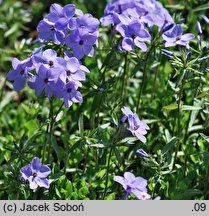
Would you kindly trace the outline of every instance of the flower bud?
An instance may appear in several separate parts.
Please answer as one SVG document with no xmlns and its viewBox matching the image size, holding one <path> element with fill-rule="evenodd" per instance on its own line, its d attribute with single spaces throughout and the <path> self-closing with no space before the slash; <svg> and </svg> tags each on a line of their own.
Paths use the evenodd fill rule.
<svg viewBox="0 0 209 216">
<path fill-rule="evenodd" d="M 145 158 L 149 158 L 150 156 L 142 149 L 138 149 L 136 152 L 141 155 L 141 156 Z"/>
<path fill-rule="evenodd" d="M 198 35 L 202 35 L 202 29 L 199 21 L 196 22 L 196 26 L 198 34 Z"/>
<path fill-rule="evenodd" d="M 161 49 L 162 53 L 168 57 L 169 58 L 173 58 L 173 52 L 169 51 L 165 49 Z"/>
</svg>

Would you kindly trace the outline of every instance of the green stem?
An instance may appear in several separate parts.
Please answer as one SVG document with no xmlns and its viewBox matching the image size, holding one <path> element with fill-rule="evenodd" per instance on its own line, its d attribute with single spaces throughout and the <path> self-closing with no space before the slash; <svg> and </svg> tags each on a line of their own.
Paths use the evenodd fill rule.
<svg viewBox="0 0 209 216">
<path fill-rule="evenodd" d="M 51 149 L 52 144 L 53 132 L 54 121 L 53 106 L 53 98 L 49 100 L 50 104 L 50 112 L 49 114 L 50 118 L 49 133 L 49 139 L 48 154 L 48 161 L 49 161 Z"/>
<path fill-rule="evenodd" d="M 176 163 L 177 157 L 178 152 L 181 144 L 181 138 L 180 140 L 181 134 L 181 126 L 180 122 L 181 118 L 181 100 L 183 93 L 184 85 L 186 80 L 184 75 L 184 79 L 183 77 L 181 88 L 180 91 L 177 106 L 178 104 L 178 109 L 177 107 L 178 112 L 177 125 L 177 134 L 178 140 L 175 152 L 174 158 L 174 162 L 172 167 L 172 171 L 174 168 Z"/>
<path fill-rule="evenodd" d="M 125 54 L 125 61 L 123 74 L 122 79 L 121 95 L 121 101 L 124 103 L 122 103 L 124 106 L 125 96 L 125 92 L 124 88 L 126 80 L 127 67 L 128 53 L 127 51 Z"/>
<path fill-rule="evenodd" d="M 103 201 L 105 197 L 107 192 L 108 183 L 108 179 L 110 167 L 110 162 L 113 149 L 113 147 L 111 147 L 108 159 L 107 169 L 106 173 L 105 188 L 103 195 Z"/>
<path fill-rule="evenodd" d="M 56 122 L 56 119 L 62 108 L 64 105 L 64 101 L 59 108 L 55 116 L 54 117 L 53 121 Z"/>
<path fill-rule="evenodd" d="M 65 154 L 65 158 L 64 167 L 64 173 L 66 176 L 66 172 L 68 163 L 69 154 L 69 150 L 67 150 Z"/>
<path fill-rule="evenodd" d="M 142 83 L 138 93 L 137 106 L 136 105 L 137 109 L 136 112 L 137 114 L 139 110 L 139 106 L 141 99 L 142 93 L 144 88 L 146 77 L 146 70 L 147 60 L 145 60 L 144 69 L 143 67 L 143 72 Z"/>
<path fill-rule="evenodd" d="M 141 101 L 141 99 L 142 93 L 145 87 L 145 84 L 147 73 L 146 74 L 148 60 L 153 49 L 156 47 L 158 39 L 159 39 L 159 36 L 157 36 L 152 42 L 151 46 L 147 53 L 146 52 L 144 63 L 145 61 L 144 66 L 142 70 L 143 75 L 142 80 L 141 87 L 139 89 L 137 102 L 136 109 L 136 113 L 138 113 L 139 109 L 139 105 Z"/>
<path fill-rule="evenodd" d="M 47 123 L 45 135 L 44 145 L 42 155 L 42 162 L 44 165 L 45 161 L 45 157 L 46 147 L 48 140 L 49 128 L 49 124 L 48 120 L 50 119 L 50 113 L 49 111 L 49 115 L 47 119 Z"/>
<path fill-rule="evenodd" d="M 2 88 L 0 95 L 0 101 L 2 101 L 3 96 L 6 84 L 7 79 L 5 78 Z"/>
</svg>

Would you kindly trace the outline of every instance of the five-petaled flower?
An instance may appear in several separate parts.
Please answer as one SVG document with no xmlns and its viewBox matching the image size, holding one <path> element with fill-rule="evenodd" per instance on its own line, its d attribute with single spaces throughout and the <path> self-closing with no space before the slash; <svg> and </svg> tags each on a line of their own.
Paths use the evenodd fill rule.
<svg viewBox="0 0 209 216">
<path fill-rule="evenodd" d="M 125 190 L 126 194 L 126 195 L 133 194 L 139 199 L 142 200 L 147 200 L 151 198 L 151 197 L 147 192 L 147 180 L 141 177 L 136 177 L 130 172 L 125 172 L 124 175 L 124 177 L 118 176 L 114 176 L 114 181 L 115 181 L 121 184 Z"/>
<path fill-rule="evenodd" d="M 148 125 L 140 120 L 137 114 L 132 112 L 128 107 L 124 107 L 121 109 L 124 115 L 123 117 L 123 121 L 126 121 L 124 120 L 128 119 L 129 127 L 129 129 L 133 135 L 135 135 L 138 139 L 144 143 L 146 142 L 146 137 L 143 135 L 146 135 L 148 130 L 150 129 Z"/>
<path fill-rule="evenodd" d="M 182 27 L 181 25 L 176 25 L 169 31 L 163 34 L 162 38 L 166 41 L 165 43 L 165 47 L 170 47 L 178 45 L 181 45 L 187 47 L 189 46 L 189 41 L 194 38 L 194 35 L 190 33 L 183 34 Z"/>
<path fill-rule="evenodd" d="M 49 165 L 42 165 L 39 158 L 38 157 L 34 157 L 32 160 L 31 164 L 25 166 L 20 169 L 21 176 L 21 180 L 25 181 L 28 180 L 29 182 L 30 189 L 34 189 L 33 190 L 38 188 L 38 186 L 40 187 L 44 187 L 48 189 L 50 186 L 49 179 L 48 181 L 47 176 L 51 173 L 51 169 L 47 166 Z"/>
</svg>

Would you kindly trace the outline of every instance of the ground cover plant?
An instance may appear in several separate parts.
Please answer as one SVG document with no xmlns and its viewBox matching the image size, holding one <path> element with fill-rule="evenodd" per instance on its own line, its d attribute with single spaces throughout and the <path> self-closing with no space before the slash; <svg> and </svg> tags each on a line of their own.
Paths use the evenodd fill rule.
<svg viewBox="0 0 209 216">
<path fill-rule="evenodd" d="M 55 199 L 148 200 L 209 199 L 209 191 L 209 52 L 209 6 L 207 1 L 189 0 L 191 1 L 119 0 L 110 2 L 89 0 L 69 1 L 19 1 L 5 0 L 0 2 L 0 155 L 0 199 Z"/>
</svg>

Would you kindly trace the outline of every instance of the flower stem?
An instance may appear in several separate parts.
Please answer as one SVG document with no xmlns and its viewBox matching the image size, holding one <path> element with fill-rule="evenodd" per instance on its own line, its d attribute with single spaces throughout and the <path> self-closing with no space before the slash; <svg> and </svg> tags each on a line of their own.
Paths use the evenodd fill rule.
<svg viewBox="0 0 209 216">
<path fill-rule="evenodd" d="M 147 60 L 145 60 L 145 62 L 143 70 L 143 74 L 141 87 L 139 89 L 137 103 L 137 107 L 136 105 L 137 109 L 136 112 L 137 114 L 139 110 L 139 106 L 141 99 L 142 93 L 145 85 L 146 75 L 146 70 Z"/>
<path fill-rule="evenodd" d="M 110 162 L 113 149 L 113 147 L 111 147 L 110 152 L 108 157 L 108 161 L 106 175 L 105 185 L 105 189 L 103 195 L 103 201 L 105 197 L 107 192 L 108 180 L 109 173 L 110 167 Z"/>
<path fill-rule="evenodd" d="M 50 111 L 49 116 L 50 120 L 49 131 L 49 139 L 48 154 L 48 158 L 47 160 L 49 161 L 51 149 L 52 144 L 53 132 L 54 120 L 56 119 L 54 119 L 53 104 L 53 98 L 51 99 L 49 99 L 50 105 Z"/>
<path fill-rule="evenodd" d="M 123 73 L 122 80 L 121 95 L 121 100 L 123 105 L 124 105 L 125 99 L 125 94 L 126 96 L 124 87 L 125 85 L 126 79 L 127 67 L 128 53 L 127 51 L 125 54 L 125 61 Z"/>
<path fill-rule="evenodd" d="M 148 51 L 145 55 L 144 65 L 142 70 L 143 74 L 141 87 L 139 89 L 137 103 L 136 108 L 136 112 L 137 114 L 139 110 L 139 106 L 141 99 L 142 93 L 145 87 L 145 85 L 147 74 L 146 72 L 147 68 L 147 64 L 150 56 L 155 47 L 158 45 L 158 41 L 161 36 L 159 33 L 153 40 L 150 47 Z"/>
<path fill-rule="evenodd" d="M 175 167 L 176 161 L 177 160 L 177 156 L 181 143 L 180 136 L 181 138 L 181 128 L 182 130 L 180 122 L 181 120 L 181 101 L 183 94 L 184 85 L 186 80 L 186 75 L 185 73 L 184 79 L 183 77 L 182 83 L 179 94 L 179 96 L 177 104 L 178 108 L 177 107 L 178 112 L 177 123 L 177 134 L 178 140 L 175 152 L 173 165 L 172 167 L 172 171 Z M 186 71 L 184 72 L 186 73 Z"/>
</svg>

